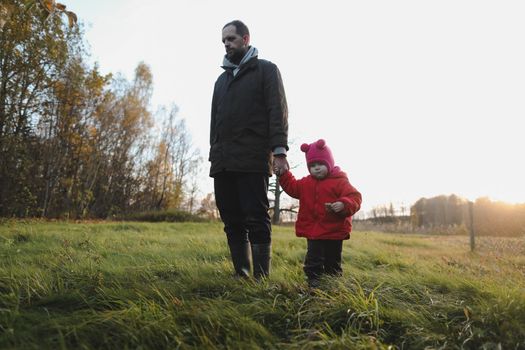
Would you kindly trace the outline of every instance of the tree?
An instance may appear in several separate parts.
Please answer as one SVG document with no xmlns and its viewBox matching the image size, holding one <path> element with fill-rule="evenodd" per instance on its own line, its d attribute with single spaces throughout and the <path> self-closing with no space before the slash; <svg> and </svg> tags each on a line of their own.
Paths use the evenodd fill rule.
<svg viewBox="0 0 525 350">
<path fill-rule="evenodd" d="M 38 210 L 39 183 L 41 183 L 39 158 L 40 154 L 39 139 L 34 132 L 34 125 L 49 112 L 48 97 L 53 94 L 53 87 L 70 59 L 70 54 L 81 50 L 81 33 L 79 28 L 65 28 L 59 18 L 43 16 L 45 11 L 40 7 L 26 9 L 20 0 L 7 0 L 2 2 L 0 9 L 2 16 L 0 32 L 0 208 L 0 215 L 34 215 Z"/>
<path fill-rule="evenodd" d="M 272 210 L 273 208 L 272 223 L 273 224 L 279 224 L 281 221 L 281 195 L 285 191 L 281 189 L 278 179 L 278 176 L 274 176 L 272 180 L 269 185 L 269 191 L 274 195 Z"/>
<path fill-rule="evenodd" d="M 81 59 L 77 57 L 69 62 L 59 80 L 54 84 L 53 93 L 49 98 L 48 105 L 52 107 L 46 115 L 39 120 L 37 133 L 40 138 L 42 146 L 43 185 L 44 191 L 40 194 L 39 204 L 43 208 L 42 215 L 46 217 L 50 214 L 54 216 L 66 215 L 75 217 L 87 215 L 88 208 L 93 198 L 93 186 L 98 177 L 100 165 L 97 150 L 98 135 L 96 129 L 93 125 L 96 117 L 96 110 L 104 95 L 104 90 L 111 76 L 101 76 L 96 67 L 91 70 L 84 65 Z"/>
<path fill-rule="evenodd" d="M 201 201 L 201 205 L 197 212 L 197 214 L 206 218 L 215 220 L 219 218 L 219 214 L 218 211 L 213 195 L 213 193 L 208 193 Z"/>
<path fill-rule="evenodd" d="M 446 226 L 459 225 L 465 222 L 465 217 L 467 201 L 455 195 L 446 196 L 442 195 L 431 198 L 420 198 L 411 208 L 412 225 L 416 227 L 431 226 L 444 227 Z"/>
<path fill-rule="evenodd" d="M 197 170 L 201 160 L 198 151 L 194 150 L 183 119 L 176 118 L 177 109 L 174 105 L 164 122 L 162 136 L 157 139 L 152 133 L 154 124 L 150 110 L 150 101 L 153 88 L 153 79 L 149 65 L 138 63 L 131 83 L 121 76 L 100 75 L 97 65 L 89 68 L 84 59 L 86 54 L 80 26 L 76 26 L 76 14 L 66 10 L 65 5 L 49 0 L 28 1 L 4 0 L 0 4 L 0 216 L 85 217 L 105 217 L 134 210 L 169 208 L 179 208 L 184 204 L 193 210 L 197 190 L 196 183 L 189 181 Z M 63 14 L 67 15 L 69 25 L 63 22 Z"/>
<path fill-rule="evenodd" d="M 194 213 L 196 205 L 198 199 L 197 199 L 199 192 L 199 187 L 198 178 L 201 172 L 201 168 L 202 160 L 199 156 L 193 160 L 193 163 L 189 170 L 188 177 L 189 178 L 188 185 L 186 192 L 186 210 L 191 213 Z"/>
<path fill-rule="evenodd" d="M 272 212 L 272 223 L 277 224 L 281 223 L 283 211 L 284 212 L 295 214 L 297 213 L 297 206 L 293 203 L 286 207 L 283 207 L 283 193 L 286 194 L 280 185 L 278 180 L 278 176 L 274 175 L 270 180 L 269 185 L 269 193 L 273 194 L 273 198 L 270 209 Z M 298 165 L 291 165 L 289 169 L 295 169 Z"/>
<path fill-rule="evenodd" d="M 73 12 L 66 10 L 66 5 L 61 3 L 57 3 L 53 0 L 30 0 L 25 2 L 26 9 L 29 10 L 35 5 L 39 6 L 44 10 L 45 10 L 47 14 L 47 18 L 54 16 L 60 17 L 63 14 L 67 15 L 69 26 L 72 27 L 77 23 L 77 15 Z"/>
<path fill-rule="evenodd" d="M 101 217 L 122 213 L 128 211 L 141 189 L 140 174 L 149 142 L 149 131 L 152 126 L 151 113 L 149 109 L 149 103 L 152 91 L 152 76 L 149 68 L 145 63 L 140 63 L 135 70 L 135 77 L 131 84 L 121 77 L 113 80 L 111 92 L 106 95 L 104 100 L 99 107 L 97 125 L 101 140 L 99 151 L 102 155 L 104 160 L 101 169 L 103 176 L 94 188 L 95 201 L 93 207 L 96 216 Z"/>
</svg>

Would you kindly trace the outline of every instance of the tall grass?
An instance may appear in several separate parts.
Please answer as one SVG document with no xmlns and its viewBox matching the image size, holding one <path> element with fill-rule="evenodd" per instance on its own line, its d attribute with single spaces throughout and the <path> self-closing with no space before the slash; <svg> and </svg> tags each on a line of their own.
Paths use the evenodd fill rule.
<svg viewBox="0 0 525 350">
<path fill-rule="evenodd" d="M 272 273 L 270 279 L 258 283 L 233 278 L 224 233 L 218 223 L 84 223 L 7 221 L 0 226 L 0 348 L 31 349 L 354 349 L 525 349 L 525 239 L 519 238 L 480 241 L 478 252 L 469 253 L 467 237 L 397 235 L 356 231 L 344 245 L 344 276 L 340 278 L 325 278 L 322 288 L 312 291 L 307 288 L 302 270 L 306 241 L 295 237 L 291 227 L 276 227 L 274 233 Z"/>
</svg>

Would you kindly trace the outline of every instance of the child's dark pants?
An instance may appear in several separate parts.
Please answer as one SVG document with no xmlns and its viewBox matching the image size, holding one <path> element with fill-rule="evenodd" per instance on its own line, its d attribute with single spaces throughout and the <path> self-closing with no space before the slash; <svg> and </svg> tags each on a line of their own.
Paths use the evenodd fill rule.
<svg viewBox="0 0 525 350">
<path fill-rule="evenodd" d="M 324 274 L 335 276 L 339 276 L 342 275 L 341 259 L 343 240 L 309 240 L 307 242 L 307 252 L 303 268 L 308 280 L 310 286 L 315 287 L 318 285 L 320 277 Z"/>
</svg>

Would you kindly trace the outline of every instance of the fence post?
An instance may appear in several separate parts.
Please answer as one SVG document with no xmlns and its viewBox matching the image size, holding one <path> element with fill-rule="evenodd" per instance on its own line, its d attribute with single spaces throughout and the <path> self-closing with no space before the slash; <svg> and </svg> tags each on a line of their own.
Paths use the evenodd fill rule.
<svg viewBox="0 0 525 350">
<path fill-rule="evenodd" d="M 471 251 L 474 251 L 475 249 L 475 237 L 474 224 L 473 205 L 474 203 L 471 201 L 469 201 L 469 209 L 470 229 L 470 247 Z"/>
</svg>

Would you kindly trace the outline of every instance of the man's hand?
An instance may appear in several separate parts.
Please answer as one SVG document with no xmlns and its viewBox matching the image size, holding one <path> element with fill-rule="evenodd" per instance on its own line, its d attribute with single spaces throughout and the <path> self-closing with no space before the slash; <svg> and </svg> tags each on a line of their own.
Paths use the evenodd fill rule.
<svg viewBox="0 0 525 350">
<path fill-rule="evenodd" d="M 276 175 L 279 176 L 283 174 L 287 171 L 289 170 L 289 165 L 285 156 L 274 156 L 273 161 L 273 170 Z"/>
</svg>

